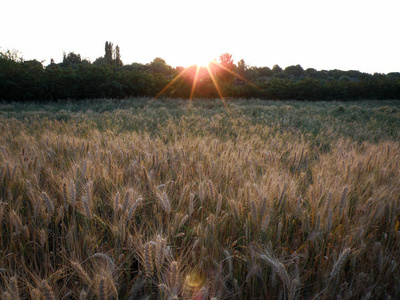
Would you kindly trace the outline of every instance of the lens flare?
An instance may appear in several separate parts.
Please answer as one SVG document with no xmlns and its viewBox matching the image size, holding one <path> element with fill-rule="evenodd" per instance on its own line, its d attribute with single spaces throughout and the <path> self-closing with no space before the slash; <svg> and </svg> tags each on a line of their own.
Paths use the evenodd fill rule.
<svg viewBox="0 0 400 300">
<path fill-rule="evenodd" d="M 193 272 L 185 277 L 185 286 L 190 289 L 198 289 L 203 286 L 204 282 L 204 278 L 198 273 L 197 272 Z"/>
<path fill-rule="evenodd" d="M 196 84 L 197 84 L 198 76 L 200 68 L 197 64 L 196 69 L 194 80 L 192 86 L 191 92 L 189 100 L 192 101 L 195 90 Z"/>
<path fill-rule="evenodd" d="M 200 65 L 202 64 L 193 65 L 184 69 L 165 86 L 154 98 L 155 99 L 159 97 L 181 77 L 190 70 L 194 67 L 196 68 L 189 99 L 189 108 L 192 101 L 196 90 L 196 86 L 198 82 L 200 69 L 205 67 L 215 88 L 217 92 L 219 97 L 223 103 L 226 109 L 229 113 L 229 108 L 226 103 L 225 98 L 222 93 L 221 89 L 213 73 L 210 68 L 211 65 L 214 65 L 227 72 L 239 79 L 255 88 L 260 89 L 256 85 L 245 78 L 239 74 L 234 72 L 217 61 L 213 60 L 208 62 L 205 66 Z"/>
<path fill-rule="evenodd" d="M 184 284 L 184 290 L 187 295 L 190 295 L 190 299 L 193 300 L 199 300 L 204 298 L 204 292 L 203 288 L 205 284 L 205 278 L 200 273 L 193 271 L 193 272 L 186 276 Z"/>
<path fill-rule="evenodd" d="M 210 69 L 209 64 L 207 67 L 207 70 L 214 85 L 217 91 L 220 98 L 224 105 L 226 110 L 229 111 L 229 109 L 225 101 L 224 96 L 223 96 L 219 86 L 215 78 Z"/>
</svg>

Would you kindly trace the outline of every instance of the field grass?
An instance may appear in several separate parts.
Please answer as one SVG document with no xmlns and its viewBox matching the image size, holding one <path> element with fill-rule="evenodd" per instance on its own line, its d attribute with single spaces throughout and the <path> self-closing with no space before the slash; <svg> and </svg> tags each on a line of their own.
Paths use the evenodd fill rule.
<svg viewBox="0 0 400 300">
<path fill-rule="evenodd" d="M 196 100 L 190 106 L 187 101 L 170 99 L 132 99 L 128 100 L 104 100 L 39 104 L 0 103 L 0 299 L 343 299 L 400 299 L 400 101 L 332 102 L 300 102 L 290 101 L 228 100 L 225 106 L 220 100 Z"/>
</svg>

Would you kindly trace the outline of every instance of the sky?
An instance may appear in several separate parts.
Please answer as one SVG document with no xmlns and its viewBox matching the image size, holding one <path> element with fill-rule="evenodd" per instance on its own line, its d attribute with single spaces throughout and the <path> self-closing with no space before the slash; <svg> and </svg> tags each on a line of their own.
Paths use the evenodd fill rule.
<svg viewBox="0 0 400 300">
<path fill-rule="evenodd" d="M 131 0 L 127 1 L 117 0 L 110 1 L 74 0 L 14 0 L 1 3 L 0 24 L 0 50 L 18 50 L 25 60 L 36 59 L 47 65 L 52 57 L 57 62 L 62 61 L 63 53 L 73 52 L 91 61 L 104 55 L 105 42 L 109 41 L 120 47 L 121 58 L 124 64 L 151 62 L 155 57 L 161 57 L 172 67 L 204 64 L 226 52 L 233 55 L 234 63 L 243 58 L 248 66 L 267 66 L 271 68 L 276 64 L 283 67 L 300 64 L 304 69 L 313 68 L 320 70 L 357 70 L 369 73 L 379 73 L 400 72 L 400 20 L 398 16 L 400 9 L 400 0 L 273 0 L 256 1 L 214 0 Z"/>
</svg>

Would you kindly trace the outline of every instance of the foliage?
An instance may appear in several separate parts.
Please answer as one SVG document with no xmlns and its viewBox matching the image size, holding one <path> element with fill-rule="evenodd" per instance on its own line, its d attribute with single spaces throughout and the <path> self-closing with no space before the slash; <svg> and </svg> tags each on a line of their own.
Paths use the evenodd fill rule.
<svg viewBox="0 0 400 300">
<path fill-rule="evenodd" d="M 289 76 L 298 77 L 302 76 L 304 74 L 304 70 L 303 69 L 300 65 L 295 65 L 297 66 L 290 66 L 286 67 L 283 73 Z"/>
<path fill-rule="evenodd" d="M 72 52 L 67 55 L 64 52 L 63 56 L 63 60 L 62 64 L 63 66 L 67 66 L 75 64 L 78 64 L 82 62 L 82 60 L 80 54 L 76 54 L 73 52 Z"/>
<path fill-rule="evenodd" d="M 220 97 L 214 84 L 217 84 L 225 97 L 270 99 L 327 100 L 394 99 L 400 99 L 400 73 L 378 74 L 368 74 L 357 71 L 325 70 L 318 71 L 311 68 L 304 70 L 300 65 L 288 66 L 284 70 L 276 64 L 272 68 L 247 66 L 242 58 L 235 66 L 231 53 L 221 54 L 219 63 L 213 62 L 209 66 L 213 79 L 205 68 L 201 68 L 200 76 L 195 84 L 196 89 L 192 92 L 196 70 L 192 67 L 184 68 L 171 68 L 163 58 L 156 58 L 148 64 L 140 64 L 122 65 L 119 46 L 114 47 L 111 42 L 105 42 L 105 56 L 97 59 L 92 63 L 82 59 L 80 55 L 73 52 L 63 55 L 63 62 L 59 64 L 52 63 L 44 67 L 39 61 L 25 61 L 14 51 L 0 52 L 0 100 L 17 101 L 41 101 L 71 99 L 100 98 L 105 97 L 120 98 L 142 96 L 155 96 L 189 98 L 190 96 L 207 98 Z"/>
<path fill-rule="evenodd" d="M 276 74 L 282 73 L 283 71 L 282 69 L 279 65 L 275 64 L 272 69 L 272 73 L 275 75 Z"/>
<path fill-rule="evenodd" d="M 273 73 L 271 69 L 268 67 L 259 67 L 261 68 L 257 68 L 258 74 L 261 77 L 272 77 Z"/>
<path fill-rule="evenodd" d="M 237 70 L 237 74 L 242 77 L 244 77 L 247 69 L 248 67 L 243 59 L 242 59 L 238 61 Z"/>
</svg>

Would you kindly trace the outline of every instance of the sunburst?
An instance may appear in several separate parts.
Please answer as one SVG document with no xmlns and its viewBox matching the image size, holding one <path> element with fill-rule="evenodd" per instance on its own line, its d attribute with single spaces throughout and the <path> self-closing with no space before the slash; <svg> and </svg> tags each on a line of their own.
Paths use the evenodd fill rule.
<svg viewBox="0 0 400 300">
<path fill-rule="evenodd" d="M 194 78 L 192 84 L 189 100 L 189 106 L 190 108 L 199 78 L 200 69 L 205 67 L 212 81 L 217 92 L 219 97 L 223 103 L 227 111 L 229 111 L 229 108 L 226 103 L 225 98 L 217 81 L 213 73 L 210 68 L 211 65 L 214 65 L 226 71 L 234 76 L 239 79 L 245 82 L 258 89 L 256 85 L 237 73 L 234 72 L 220 63 L 214 60 L 213 60 L 204 65 L 199 64 L 195 65 L 185 68 L 166 85 L 154 98 L 158 98 L 170 87 L 180 78 L 187 72 L 194 67 L 196 68 Z"/>
</svg>

